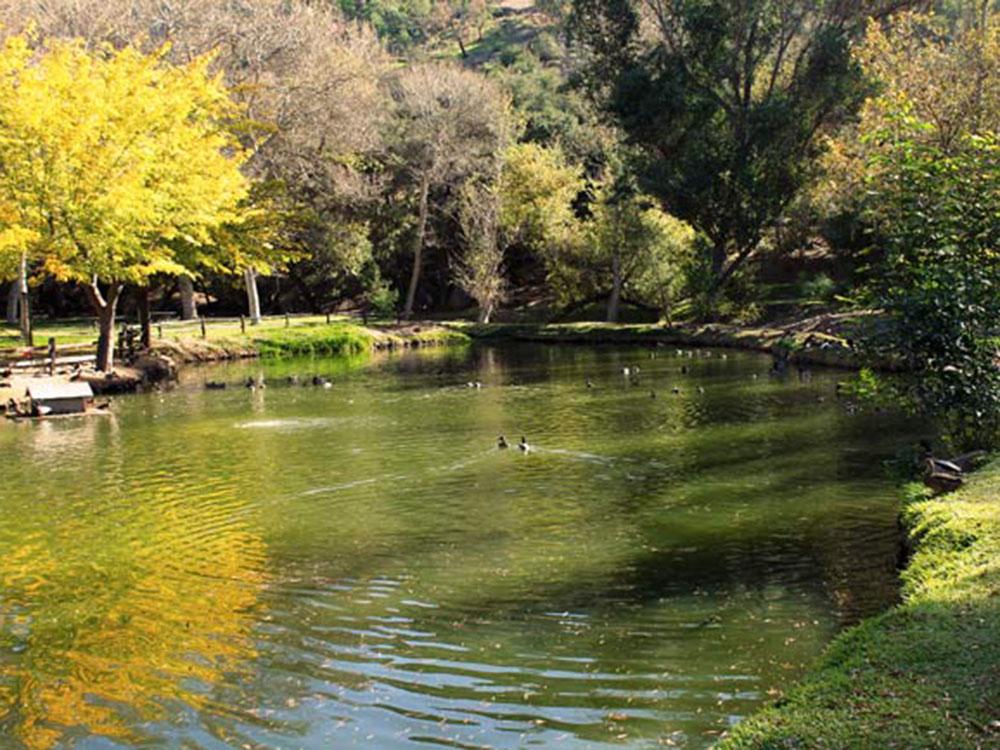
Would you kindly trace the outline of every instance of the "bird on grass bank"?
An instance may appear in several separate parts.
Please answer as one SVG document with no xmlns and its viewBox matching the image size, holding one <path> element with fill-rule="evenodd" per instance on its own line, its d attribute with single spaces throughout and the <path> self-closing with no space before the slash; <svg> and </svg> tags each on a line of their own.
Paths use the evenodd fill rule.
<svg viewBox="0 0 1000 750">
<path fill-rule="evenodd" d="M 928 441 L 922 439 L 920 446 L 922 450 L 924 470 L 923 483 L 937 494 L 953 492 L 963 486 L 966 473 L 974 470 L 985 458 L 987 454 L 982 451 L 976 451 L 948 459 L 939 459 L 934 456 L 932 447 Z"/>
<path fill-rule="evenodd" d="M 500 450 L 506 450 L 510 447 L 504 435 L 499 435 L 497 442 L 497 448 Z"/>
</svg>

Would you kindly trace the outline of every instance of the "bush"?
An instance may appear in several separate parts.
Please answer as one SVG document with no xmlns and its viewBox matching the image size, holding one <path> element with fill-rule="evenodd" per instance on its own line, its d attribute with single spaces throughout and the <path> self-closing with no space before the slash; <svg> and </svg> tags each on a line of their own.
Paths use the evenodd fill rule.
<svg viewBox="0 0 1000 750">
<path fill-rule="evenodd" d="M 938 420 L 956 447 L 994 447 L 1000 436 L 1000 383 L 995 336 L 1000 315 L 1000 267 L 996 255 L 1000 240 L 1000 143 L 996 136 L 967 136 L 948 150 L 897 134 L 908 124 L 904 119 L 884 157 L 879 158 L 870 194 L 869 217 L 877 228 L 884 255 L 868 286 L 871 305 L 885 309 L 887 319 L 869 327 L 864 344 L 873 361 L 897 364 L 905 374 L 892 385 L 901 399 L 915 412 Z"/>
<path fill-rule="evenodd" d="M 806 300 L 828 302 L 833 301 L 837 291 L 837 286 L 835 281 L 826 274 L 822 273 L 810 278 L 803 274 L 799 277 L 798 286 L 800 296 Z"/>
<path fill-rule="evenodd" d="M 541 61 L 547 63 L 560 60 L 563 56 L 563 46 L 554 35 L 549 32 L 542 32 L 531 41 L 529 48 L 537 57 Z"/>
</svg>

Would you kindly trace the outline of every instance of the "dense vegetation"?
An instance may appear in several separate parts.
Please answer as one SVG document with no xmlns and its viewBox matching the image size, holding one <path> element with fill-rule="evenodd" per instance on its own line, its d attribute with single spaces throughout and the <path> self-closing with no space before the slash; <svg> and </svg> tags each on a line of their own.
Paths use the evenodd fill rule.
<svg viewBox="0 0 1000 750">
<path fill-rule="evenodd" d="M 961 442 L 990 442 L 996 432 L 997 376 L 993 365 L 999 225 L 997 132 L 1000 115 L 1000 5 L 988 0 L 870 0 L 860 3 L 591 0 L 530 2 L 471 0 L 340 0 L 326 4 L 269 0 L 245 5 L 189 0 L 165 6 L 152 0 L 58 0 L 0 3 L 4 36 L 0 126 L 0 274 L 11 280 L 7 313 L 30 336 L 30 305 L 53 316 L 88 309 L 102 322 L 102 367 L 111 366 L 111 333 L 119 305 L 148 321 L 151 306 L 196 316 L 197 304 L 211 312 L 324 312 L 353 305 L 376 315 L 408 317 L 471 311 L 483 322 L 527 308 L 548 319 L 599 313 L 606 318 L 753 320 L 843 308 L 881 311 L 862 341 L 873 362 L 899 364 L 915 376 L 880 390 L 913 408 L 947 416 Z"/>
</svg>

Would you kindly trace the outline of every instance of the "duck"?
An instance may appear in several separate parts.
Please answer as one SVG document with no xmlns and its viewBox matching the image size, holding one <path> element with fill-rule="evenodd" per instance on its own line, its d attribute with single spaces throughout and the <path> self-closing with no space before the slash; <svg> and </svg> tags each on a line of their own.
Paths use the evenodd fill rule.
<svg viewBox="0 0 1000 750">
<path fill-rule="evenodd" d="M 207 381 L 205 385 L 206 390 L 224 390 L 227 388 L 227 384 L 223 382 L 211 381 Z"/>
<path fill-rule="evenodd" d="M 287 383 L 290 385 L 300 385 L 300 379 L 298 375 L 292 375 L 287 378 Z"/>
<path fill-rule="evenodd" d="M 518 445 L 519 450 L 523 453 L 528 453 L 531 451 L 531 447 L 528 443 L 525 436 L 522 436 L 519 444 Z"/>
<path fill-rule="evenodd" d="M 622 370 L 622 374 L 625 378 L 629 378 L 631 376 L 632 372 L 631 368 L 627 367 L 623 367 Z"/>
<path fill-rule="evenodd" d="M 962 487 L 964 483 L 963 473 L 960 467 L 951 461 L 936 459 L 931 455 L 925 458 L 925 467 L 923 479 L 924 484 L 937 494 L 950 493 Z"/>
<path fill-rule="evenodd" d="M 702 395 L 706 394 L 706 389 L 702 386 L 697 387 L 697 392 Z"/>
<path fill-rule="evenodd" d="M 595 387 L 591 379 L 587 378 L 586 381 L 586 388 L 591 389 Z"/>
<path fill-rule="evenodd" d="M 650 398 L 655 400 L 657 397 L 657 396 L 656 392 L 651 390 L 650 393 Z"/>
<path fill-rule="evenodd" d="M 682 391 L 679 387 L 673 387 L 672 392 L 675 395 L 680 395 Z"/>
<path fill-rule="evenodd" d="M 315 386 L 329 387 L 331 384 L 327 378 L 316 375 L 312 379 L 312 384 Z"/>
<path fill-rule="evenodd" d="M 497 440 L 497 448 L 500 450 L 506 450 L 510 447 L 504 435 L 500 435 Z"/>
</svg>

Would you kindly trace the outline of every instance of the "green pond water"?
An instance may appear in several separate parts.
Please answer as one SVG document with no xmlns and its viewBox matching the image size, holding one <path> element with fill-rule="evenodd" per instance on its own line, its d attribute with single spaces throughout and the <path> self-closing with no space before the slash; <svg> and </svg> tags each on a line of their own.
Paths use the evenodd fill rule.
<svg viewBox="0 0 1000 750">
<path fill-rule="evenodd" d="M 768 358 L 751 354 L 680 356 L 673 350 L 512 346 L 461 348 L 359 362 L 299 360 L 189 370 L 173 391 L 118 398 L 109 417 L 0 425 L 0 747 L 13 750 L 153 748 L 473 748 L 708 747 L 729 727 L 794 682 L 840 629 L 894 602 L 898 540 L 896 492 L 882 464 L 915 436 L 904 422 L 884 415 L 850 413 L 834 396 L 835 371 L 771 380 Z M 330 376 L 332 388 L 286 384 L 292 374 Z M 494 447 L 500 433 L 534 445 L 529 454 Z M 263 391 L 240 386 L 248 376 L 267 378 Z M 621 368 L 641 366 L 638 385 L 625 379 Z M 226 391 L 205 391 L 207 380 L 230 382 Z"/>
</svg>

